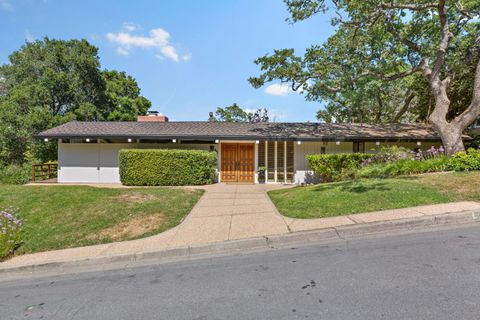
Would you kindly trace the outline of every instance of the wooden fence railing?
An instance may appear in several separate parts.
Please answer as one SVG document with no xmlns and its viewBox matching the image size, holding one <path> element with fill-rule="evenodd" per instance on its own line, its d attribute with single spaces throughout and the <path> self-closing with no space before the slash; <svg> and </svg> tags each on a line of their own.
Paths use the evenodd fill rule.
<svg viewBox="0 0 480 320">
<path fill-rule="evenodd" d="M 55 178 L 57 177 L 57 173 L 58 165 L 56 164 L 40 164 L 36 165 L 32 165 L 32 181 L 38 181 L 50 179 Z"/>
</svg>

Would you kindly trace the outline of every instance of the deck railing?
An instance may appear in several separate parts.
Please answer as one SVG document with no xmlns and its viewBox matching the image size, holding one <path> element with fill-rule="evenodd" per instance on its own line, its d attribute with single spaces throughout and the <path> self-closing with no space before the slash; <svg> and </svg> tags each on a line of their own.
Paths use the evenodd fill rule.
<svg viewBox="0 0 480 320">
<path fill-rule="evenodd" d="M 38 181 L 52 179 L 57 177 L 57 173 L 58 165 L 56 164 L 38 164 L 36 165 L 32 165 L 32 180 L 33 182 Z"/>
</svg>

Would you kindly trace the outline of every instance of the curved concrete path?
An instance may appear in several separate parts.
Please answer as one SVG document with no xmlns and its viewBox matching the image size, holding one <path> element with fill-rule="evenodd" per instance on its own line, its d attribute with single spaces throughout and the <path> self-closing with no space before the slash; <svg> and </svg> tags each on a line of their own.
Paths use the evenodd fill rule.
<svg viewBox="0 0 480 320">
<path fill-rule="evenodd" d="M 266 193 L 270 190 L 290 187 L 281 185 L 238 185 L 217 184 L 199 187 L 207 191 L 194 207 L 191 212 L 180 225 L 160 234 L 146 238 L 136 240 L 43 252 L 18 256 L 0 264 L 0 268 L 17 267 L 43 263 L 72 261 L 136 253 L 154 252 L 159 250 L 232 240 L 284 234 L 291 232 L 330 228 L 347 225 L 419 217 L 429 215 L 458 212 L 469 210 L 480 210 L 480 204 L 475 202 L 465 202 L 442 204 L 351 215 L 317 219 L 293 219 L 280 215 Z"/>
</svg>

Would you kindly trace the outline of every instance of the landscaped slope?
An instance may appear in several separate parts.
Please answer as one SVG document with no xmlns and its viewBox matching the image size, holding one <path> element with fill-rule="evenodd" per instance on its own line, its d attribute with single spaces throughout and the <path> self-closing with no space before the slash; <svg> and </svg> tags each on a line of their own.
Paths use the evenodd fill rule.
<svg viewBox="0 0 480 320">
<path fill-rule="evenodd" d="M 402 208 L 423 205 L 468 200 L 480 201 L 480 171 L 466 173 L 454 173 L 432 174 L 414 177 L 391 179 L 364 179 L 360 180 L 334 183 L 328 183 L 310 186 L 279 190 L 269 192 L 269 196 L 283 215 L 295 218 L 319 218 L 390 209 Z"/>
<path fill-rule="evenodd" d="M 158 233 L 178 225 L 189 212 L 202 195 L 203 191 L 199 190 L 168 188 L 120 188 L 116 189 L 81 186 L 26 186 L 0 185 L 0 208 L 11 207 L 16 208 L 23 222 L 23 243 L 16 253 L 27 253 L 102 243 L 139 238 Z"/>
</svg>

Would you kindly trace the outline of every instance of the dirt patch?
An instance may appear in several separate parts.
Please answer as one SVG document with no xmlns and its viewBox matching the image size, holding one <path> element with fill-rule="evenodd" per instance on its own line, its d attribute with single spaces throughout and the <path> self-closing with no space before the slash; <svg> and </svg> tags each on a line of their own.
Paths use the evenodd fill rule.
<svg viewBox="0 0 480 320">
<path fill-rule="evenodd" d="M 151 194 L 137 193 L 126 193 L 113 197 L 113 199 L 118 201 L 135 202 L 142 202 L 154 200 L 157 198 L 156 196 Z"/>
<path fill-rule="evenodd" d="M 121 223 L 109 228 L 103 230 L 96 234 L 87 237 L 90 240 L 100 240 L 106 238 L 113 240 L 120 240 L 128 238 L 132 238 L 140 236 L 156 229 L 164 222 L 165 218 L 164 214 L 160 213 L 150 215 L 137 217 L 125 222 Z"/>
</svg>

